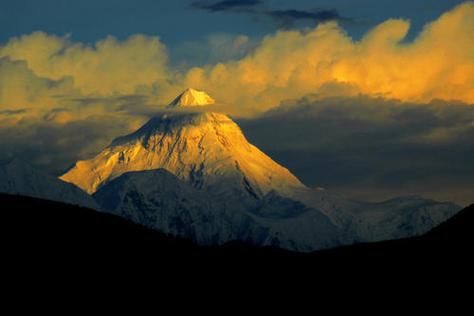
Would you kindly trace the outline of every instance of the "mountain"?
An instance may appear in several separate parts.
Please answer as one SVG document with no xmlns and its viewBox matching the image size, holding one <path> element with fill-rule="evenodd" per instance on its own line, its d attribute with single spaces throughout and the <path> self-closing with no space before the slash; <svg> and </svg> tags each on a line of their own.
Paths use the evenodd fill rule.
<svg viewBox="0 0 474 316">
<path fill-rule="evenodd" d="M 305 186 L 289 171 L 248 142 L 238 125 L 224 114 L 209 112 L 195 112 L 191 111 L 170 111 L 159 114 L 134 133 L 116 139 L 97 156 L 89 160 L 77 162 L 74 167 L 60 178 L 65 181 L 73 183 L 95 197 L 103 209 L 155 229 L 178 236 L 188 237 L 201 244 L 221 244 L 234 240 L 244 240 L 257 245 L 275 245 L 289 250 L 310 251 L 359 242 L 370 242 L 408 237 L 423 234 L 455 214 L 461 208 L 451 203 L 441 203 L 418 197 L 403 197 L 379 203 L 369 203 L 349 200 L 321 189 L 312 189 Z"/>
<path fill-rule="evenodd" d="M 126 172 L 158 169 L 163 168 L 174 174 L 180 179 L 198 188 L 233 195 L 237 194 L 259 198 L 273 190 L 283 195 L 288 194 L 294 188 L 303 187 L 302 183 L 285 168 L 281 166 L 248 142 L 239 127 L 226 115 L 212 112 L 196 113 L 177 113 L 169 112 L 153 118 L 135 133 L 118 138 L 98 155 L 90 160 L 78 162 L 72 169 L 61 177 L 62 180 L 73 183 L 91 194 L 108 182 Z"/>
<path fill-rule="evenodd" d="M 46 199 L 63 202 L 71 204 L 84 206 L 97 209 L 98 207 L 94 200 L 90 196 L 74 185 L 60 180 L 48 174 L 42 172 L 22 161 L 18 159 L 14 159 L 0 166 L 0 192 L 5 193 L 22 195 Z"/>
<path fill-rule="evenodd" d="M 215 104 L 215 100 L 208 95 L 207 93 L 190 88 L 188 88 L 171 102 L 168 106 L 168 108 L 179 108 L 186 107 L 201 106 L 205 106 Z"/>
<path fill-rule="evenodd" d="M 305 203 L 299 200 L 283 197 L 273 191 L 258 199 L 246 198 L 239 195 L 222 195 L 218 192 L 198 189 L 183 181 L 164 169 L 126 173 L 106 184 L 95 193 L 94 197 L 103 210 L 168 234 L 189 238 L 201 245 L 225 244 L 230 241 L 242 240 L 260 246 L 276 246 L 290 250 L 306 252 L 360 242 L 371 242 L 404 238 L 423 234 L 455 214 L 459 208 L 451 203 L 441 203 L 417 197 L 400 198 L 380 203 L 368 203 L 345 200 L 321 190 L 314 192 L 309 191 L 313 197 L 319 196 L 319 202 Z"/>
<path fill-rule="evenodd" d="M 233 241 L 244 241 L 261 246 L 277 246 L 281 248 L 307 252 L 316 249 L 322 249 L 344 244 L 342 236 L 337 227 L 321 212 L 308 208 L 302 204 L 279 196 L 273 192 L 258 200 L 252 198 L 244 199 L 237 196 L 224 198 L 213 191 L 200 190 L 182 181 L 165 169 L 126 173 L 110 182 L 93 195 L 104 210 L 165 233 L 190 239 L 201 245 L 220 245 Z"/>
<path fill-rule="evenodd" d="M 440 202 L 417 196 L 400 197 L 386 201 L 374 203 L 350 200 L 321 189 L 300 188 L 293 192 L 292 198 L 301 202 L 309 207 L 317 209 L 329 217 L 334 224 L 344 230 L 348 235 L 353 236 L 357 242 L 371 242 L 405 238 L 423 234 L 455 215 L 462 208 L 450 202 Z"/>
</svg>

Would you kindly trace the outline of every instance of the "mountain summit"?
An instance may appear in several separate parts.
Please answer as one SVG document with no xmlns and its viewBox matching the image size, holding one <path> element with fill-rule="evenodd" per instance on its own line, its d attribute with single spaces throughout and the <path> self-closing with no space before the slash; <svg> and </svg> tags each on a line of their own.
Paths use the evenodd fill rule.
<svg viewBox="0 0 474 316">
<path fill-rule="evenodd" d="M 205 106 L 215 104 L 215 100 L 209 96 L 206 92 L 200 91 L 190 88 L 188 88 L 172 101 L 168 106 L 168 108 L 176 108 L 196 106 Z"/>
</svg>

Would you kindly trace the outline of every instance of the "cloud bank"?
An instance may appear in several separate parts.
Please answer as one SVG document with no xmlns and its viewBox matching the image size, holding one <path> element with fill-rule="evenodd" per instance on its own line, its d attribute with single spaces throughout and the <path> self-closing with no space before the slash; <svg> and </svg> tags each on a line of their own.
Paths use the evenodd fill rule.
<svg viewBox="0 0 474 316">
<path fill-rule="evenodd" d="M 474 104 L 474 10 L 474 2 L 468 2 L 444 14 L 437 20 L 427 25 L 418 37 L 411 42 L 404 41 L 410 26 L 409 21 L 399 20 L 389 20 L 379 25 L 366 34 L 360 41 L 354 41 L 335 23 L 327 23 L 307 32 L 293 31 L 281 31 L 266 37 L 252 53 L 241 60 L 193 69 L 186 76 L 185 83 L 209 90 L 219 99 L 263 109 L 271 108 L 286 98 L 297 98 L 305 94 L 319 92 L 324 95 L 353 95 L 362 94 L 392 98 L 413 102 L 428 102 L 434 99 L 455 99 Z"/>
<path fill-rule="evenodd" d="M 307 31 L 281 31 L 265 37 L 258 43 L 253 44 L 249 53 L 243 57 L 201 67 L 179 68 L 171 67 L 165 45 L 157 37 L 135 35 L 120 43 L 111 36 L 92 45 L 71 42 L 68 37 L 58 37 L 39 32 L 12 39 L 0 47 L 2 85 L 0 99 L 2 110 L 15 110 L 21 108 L 47 108 L 61 105 L 60 97 L 138 95 L 147 95 L 149 104 L 160 105 L 166 104 L 182 89 L 189 86 L 205 90 L 226 106 L 246 113 L 264 111 L 279 105 L 283 100 L 297 98 L 312 93 L 319 93 L 321 97 L 342 95 L 351 96 L 362 94 L 422 103 L 436 99 L 457 100 L 474 104 L 474 2 L 466 2 L 427 25 L 417 38 L 410 42 L 404 40 L 411 24 L 404 20 L 389 20 L 372 29 L 359 41 L 352 40 L 336 22 L 329 22 Z M 230 41 L 236 47 L 245 47 L 249 39 L 243 36 Z M 222 55 L 233 55 L 221 47 Z M 218 40 L 207 45 L 217 45 Z"/>
<path fill-rule="evenodd" d="M 308 97 L 277 108 L 259 117 L 239 122 L 249 140 L 291 170 L 307 185 L 327 188 L 331 191 L 357 199 L 378 201 L 404 195 L 420 195 L 439 200 L 455 201 L 463 206 L 473 202 L 474 190 L 474 166 L 471 161 L 474 156 L 474 107 L 439 100 L 428 104 L 415 104 L 364 96 L 354 97 L 337 97 L 320 100 L 316 97 Z"/>
<path fill-rule="evenodd" d="M 321 126 L 291 138 L 279 152 L 261 135 L 267 134 L 250 124 L 246 127 L 256 143 L 294 170 L 309 184 L 334 185 L 319 176 L 325 174 L 323 168 L 313 170 L 310 166 L 311 159 L 333 165 L 334 179 L 346 177 L 346 183 L 353 184 L 367 174 L 375 175 L 366 184 L 375 188 L 384 183 L 387 190 L 409 186 L 401 174 L 414 175 L 431 183 L 443 183 L 429 178 L 430 170 L 438 170 L 452 186 L 458 176 L 468 188 L 473 186 L 464 175 L 472 176 L 472 168 L 459 158 L 472 156 L 472 107 L 468 104 L 474 104 L 474 2 L 469 1 L 444 14 L 426 26 L 412 42 L 405 39 L 411 23 L 398 19 L 388 20 L 369 31 L 360 41 L 353 41 L 335 21 L 321 24 L 315 28 L 302 31 L 281 30 L 258 41 L 242 36 L 235 37 L 219 36 L 205 42 L 217 52 L 213 59 L 222 61 L 202 66 L 173 66 L 165 46 L 158 37 L 137 35 L 122 41 L 109 37 L 92 45 L 74 42 L 68 37 L 60 37 L 39 32 L 12 39 L 0 46 L 0 156 L 21 155 L 56 173 L 78 159 L 86 159 L 117 136 L 132 131 L 187 87 L 205 90 L 218 101 L 216 107 L 237 117 L 257 117 L 256 122 L 269 127 L 270 118 L 261 119 L 259 114 L 276 108 L 282 113 L 281 104 L 291 105 L 299 111 L 288 111 L 292 124 L 284 130 L 297 132 L 294 126 Z M 317 114 L 304 112 L 304 102 L 318 105 L 314 109 L 325 109 Z M 417 166 L 404 169 L 403 162 L 410 163 L 411 154 L 416 155 Z M 396 157 L 380 166 L 373 157 Z M 318 102 L 337 99 L 340 104 L 322 107 Z M 456 162 L 460 169 L 452 169 L 437 158 Z M 359 147 L 351 147 L 352 131 L 356 134 Z M 434 100 L 444 100 L 442 110 L 433 106 Z M 283 118 L 273 120 L 276 126 L 286 126 Z M 303 123 L 294 119 L 307 114 L 308 118 Z M 286 135 L 283 131 L 277 138 L 284 144 Z M 353 168 L 353 161 L 360 162 L 361 169 Z M 308 157 L 296 165 L 296 157 Z M 380 171 L 389 167 L 395 174 Z M 308 174 L 298 166 L 309 168 Z M 401 105 L 385 106 L 394 102 Z M 315 178 L 304 178 L 312 173 Z"/>
</svg>

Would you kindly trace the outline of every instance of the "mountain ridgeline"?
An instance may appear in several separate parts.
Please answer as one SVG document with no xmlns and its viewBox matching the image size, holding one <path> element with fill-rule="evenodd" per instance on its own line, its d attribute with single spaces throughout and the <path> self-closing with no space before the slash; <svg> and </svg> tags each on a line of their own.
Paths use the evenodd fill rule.
<svg viewBox="0 0 474 316">
<path fill-rule="evenodd" d="M 403 197 L 380 203 L 368 203 L 349 200 L 321 189 L 308 188 L 289 171 L 247 141 L 239 126 L 228 116 L 220 113 L 205 111 L 205 106 L 215 104 L 214 100 L 204 92 L 188 89 L 173 101 L 166 112 L 156 115 L 134 133 L 118 138 L 92 159 L 79 162 L 52 185 L 50 190 L 61 191 L 64 186 L 74 187 L 81 196 L 91 194 L 101 210 L 119 216 L 166 234 L 189 239 L 201 245 L 223 245 L 237 240 L 258 246 L 271 246 L 295 251 L 308 252 L 356 243 L 398 239 L 424 234 L 457 213 L 460 208 L 452 203 L 442 203 L 414 196 Z M 20 191 L 14 188 L 23 182 L 10 179 L 4 191 L 39 197 L 34 188 L 38 180 Z M 9 172 L 8 177 L 15 179 L 15 172 Z M 46 198 L 53 196 L 56 201 L 58 196 L 44 193 Z"/>
<path fill-rule="evenodd" d="M 152 118 L 142 127 L 132 134 L 117 138 L 97 156 L 87 161 L 80 161 L 60 179 L 78 186 L 93 196 L 105 211 L 121 216 L 148 227 L 170 234 L 191 239 L 200 244 L 209 245 L 219 245 L 235 240 L 242 240 L 260 246 L 276 246 L 287 249 L 306 252 L 354 243 L 394 239 L 423 234 L 455 214 L 460 208 L 452 203 L 440 203 L 418 197 L 399 198 L 382 203 L 368 203 L 351 201 L 335 195 L 322 189 L 312 189 L 305 186 L 289 171 L 248 142 L 238 125 L 225 114 L 202 111 L 203 106 L 214 104 L 214 100 L 203 92 L 187 89 L 168 106 L 173 109 L 180 108 L 187 111 L 169 111 Z M 192 110 L 199 106 L 199 113 Z"/>
</svg>

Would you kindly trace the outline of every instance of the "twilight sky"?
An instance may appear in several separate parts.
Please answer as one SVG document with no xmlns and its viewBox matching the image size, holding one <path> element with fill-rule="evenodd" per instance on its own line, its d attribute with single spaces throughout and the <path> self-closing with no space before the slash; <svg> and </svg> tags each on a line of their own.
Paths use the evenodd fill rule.
<svg viewBox="0 0 474 316">
<path fill-rule="evenodd" d="M 103 0 L 18 0 L 3 2 L 0 13 L 0 160 L 18 156 L 57 175 L 78 159 L 89 158 L 116 137 L 134 130 L 187 86 L 204 90 L 217 100 L 216 109 L 236 118 L 251 141 L 291 170 L 308 185 L 324 187 L 351 197 L 378 200 L 402 194 L 422 194 L 427 197 L 468 204 L 474 195 L 474 39 L 474 1 L 311 0 L 287 1 L 280 0 L 168 1 L 137 0 L 133 1 Z"/>
</svg>

